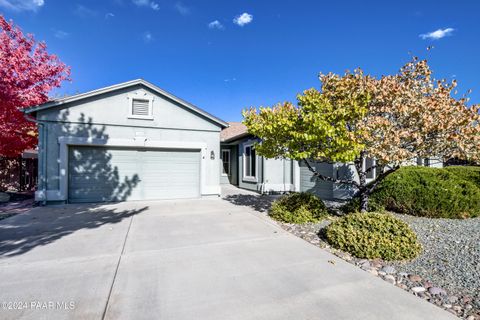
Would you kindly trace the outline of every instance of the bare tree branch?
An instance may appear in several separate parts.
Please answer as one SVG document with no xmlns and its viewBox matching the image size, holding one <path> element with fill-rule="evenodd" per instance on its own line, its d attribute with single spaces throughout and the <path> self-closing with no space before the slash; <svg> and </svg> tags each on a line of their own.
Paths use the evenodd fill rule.
<svg viewBox="0 0 480 320">
<path fill-rule="evenodd" d="M 366 186 L 366 191 L 368 195 L 371 194 L 371 193 L 381 181 L 383 181 L 386 177 L 400 168 L 400 166 L 395 166 L 386 171 L 383 172 L 379 175 L 376 178 L 373 182 L 367 185 Z"/>
<path fill-rule="evenodd" d="M 338 179 L 323 175 L 313 168 L 311 164 L 309 163 L 307 159 L 303 159 L 304 163 L 306 164 L 308 168 L 313 174 L 316 178 L 320 180 L 325 181 L 344 184 L 353 185 L 357 187 L 359 187 L 359 185 L 356 181 L 352 180 Z"/>
</svg>

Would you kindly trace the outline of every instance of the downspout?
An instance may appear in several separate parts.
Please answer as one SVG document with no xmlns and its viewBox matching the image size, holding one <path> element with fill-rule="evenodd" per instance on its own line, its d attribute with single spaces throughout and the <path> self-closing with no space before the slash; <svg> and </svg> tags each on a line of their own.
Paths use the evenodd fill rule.
<svg viewBox="0 0 480 320">
<path fill-rule="evenodd" d="M 262 157 L 262 173 L 261 190 L 261 194 L 264 194 L 265 192 L 265 157 L 262 156 L 261 159 Z"/>
<path fill-rule="evenodd" d="M 47 202 L 46 195 L 46 173 L 47 169 L 46 156 L 46 152 L 45 152 L 47 132 L 46 127 L 44 122 L 39 121 L 36 119 L 25 113 L 24 114 L 25 118 L 29 121 L 36 123 L 38 127 L 41 127 L 42 137 L 41 146 L 41 150 L 39 147 L 39 155 L 42 159 L 42 166 L 38 168 L 40 168 L 39 179 L 40 184 L 41 182 L 41 187 L 43 195 L 43 198 L 42 205 L 46 205 L 46 200 Z"/>
</svg>

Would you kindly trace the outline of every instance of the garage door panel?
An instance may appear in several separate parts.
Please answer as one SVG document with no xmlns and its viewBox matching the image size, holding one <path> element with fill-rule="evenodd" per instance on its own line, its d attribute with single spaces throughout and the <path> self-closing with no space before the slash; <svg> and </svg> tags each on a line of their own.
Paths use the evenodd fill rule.
<svg viewBox="0 0 480 320">
<path fill-rule="evenodd" d="M 171 199 L 180 198 L 192 198 L 200 196 L 200 153 L 196 150 L 162 150 L 128 149 L 78 146 L 69 148 L 69 202 L 92 202 L 136 200 Z"/>
<path fill-rule="evenodd" d="M 69 151 L 69 201 L 74 202 L 92 202 L 115 201 L 138 199 L 139 177 L 138 167 L 132 152 L 128 150 L 91 147 L 72 147 Z"/>
<path fill-rule="evenodd" d="M 144 198 L 148 200 L 153 199 L 194 198 L 200 196 L 199 184 L 200 186 L 200 155 L 198 151 L 189 150 L 179 151 L 166 151 L 160 152 L 149 150 L 142 154 L 144 171 L 149 173 L 143 176 L 142 181 L 144 189 Z"/>
</svg>

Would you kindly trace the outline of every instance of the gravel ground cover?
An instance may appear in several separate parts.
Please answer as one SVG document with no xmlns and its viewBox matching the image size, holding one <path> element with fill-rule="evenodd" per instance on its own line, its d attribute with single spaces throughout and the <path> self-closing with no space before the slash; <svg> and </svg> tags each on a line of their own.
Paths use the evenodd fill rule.
<svg viewBox="0 0 480 320">
<path fill-rule="evenodd" d="M 408 223 L 417 234 L 423 248 L 421 255 L 412 262 L 385 262 L 379 259 L 372 260 L 358 259 L 331 247 L 323 239 L 323 230 L 330 223 L 329 219 L 313 224 L 298 225 L 278 223 L 286 230 L 315 245 L 326 249 L 343 259 L 358 266 L 364 270 L 420 297 L 443 308 L 459 317 L 471 320 L 480 320 L 480 218 L 462 220 L 422 218 L 404 215 L 395 215 Z"/>
</svg>

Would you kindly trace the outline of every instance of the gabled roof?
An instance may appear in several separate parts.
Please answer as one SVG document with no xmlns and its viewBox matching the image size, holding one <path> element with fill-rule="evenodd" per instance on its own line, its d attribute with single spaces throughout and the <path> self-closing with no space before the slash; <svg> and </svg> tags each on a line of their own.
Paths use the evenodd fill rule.
<svg viewBox="0 0 480 320">
<path fill-rule="evenodd" d="M 220 138 L 221 142 L 225 142 L 233 140 L 248 135 L 247 127 L 242 123 L 240 122 L 228 122 L 228 127 L 222 130 L 220 134 Z"/>
<path fill-rule="evenodd" d="M 194 112 L 203 116 L 218 124 L 224 128 L 228 127 L 228 123 L 214 116 L 207 112 L 184 100 L 179 98 L 172 94 L 163 90 L 155 85 L 143 79 L 137 79 L 106 87 L 75 95 L 49 101 L 43 104 L 31 107 L 24 110 L 24 113 L 28 114 L 47 109 L 60 106 L 72 102 L 74 102 L 88 98 L 137 85 L 142 85 L 157 93 L 166 97 Z"/>
</svg>

